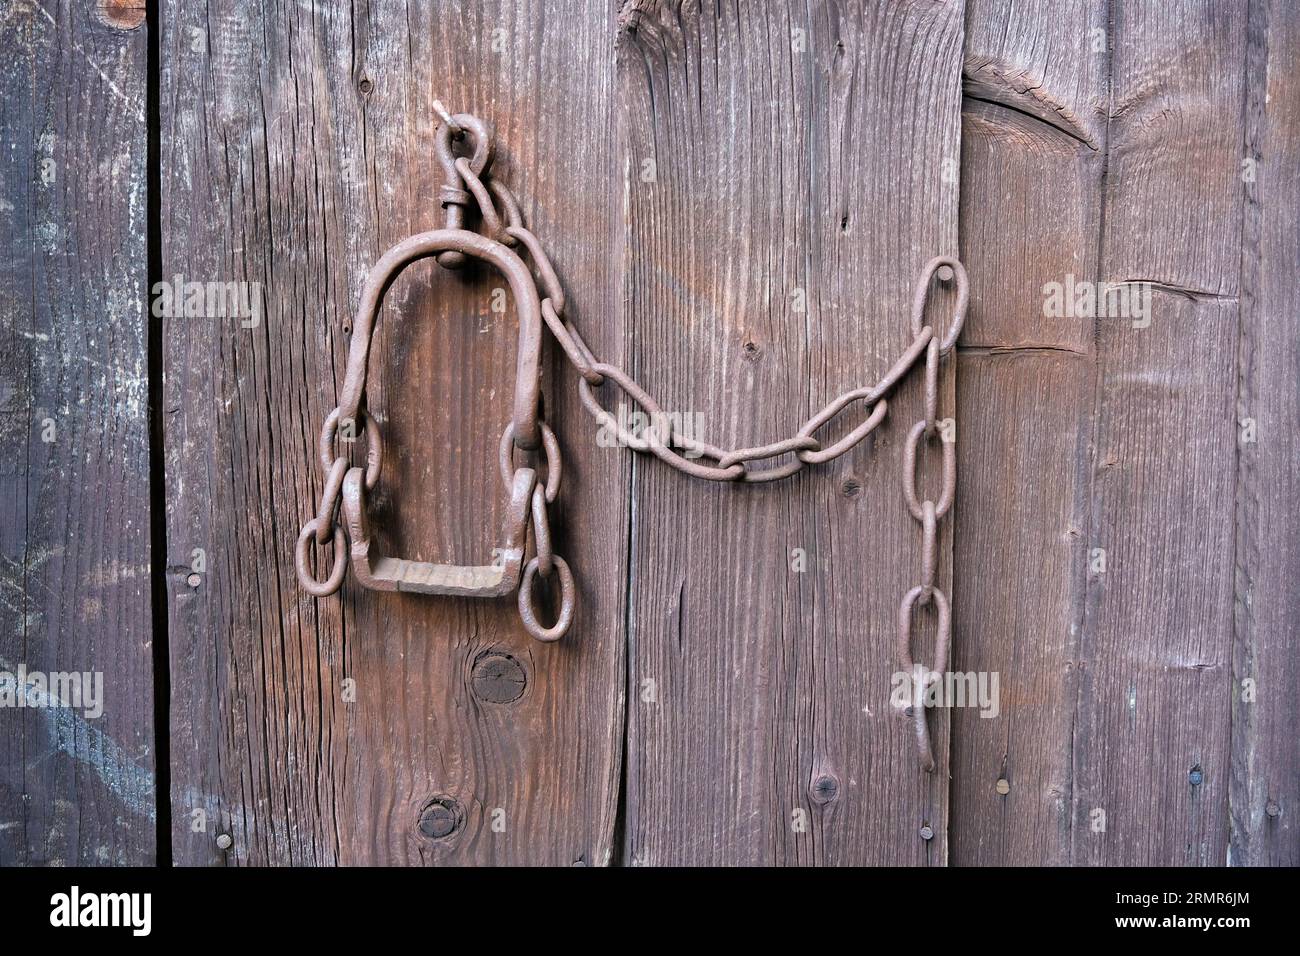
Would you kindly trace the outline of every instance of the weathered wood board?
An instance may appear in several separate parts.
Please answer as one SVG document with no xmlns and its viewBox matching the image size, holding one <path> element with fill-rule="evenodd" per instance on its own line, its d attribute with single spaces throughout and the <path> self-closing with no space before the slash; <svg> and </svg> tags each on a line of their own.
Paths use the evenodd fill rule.
<svg viewBox="0 0 1300 956">
<path fill-rule="evenodd" d="M 789 435 L 836 394 L 876 380 L 910 341 L 907 317 L 915 277 L 929 257 L 955 252 L 962 4 L 864 3 L 841 8 L 779 4 L 682 10 L 672 4 L 634 4 L 623 18 L 619 81 L 627 139 L 629 228 L 624 325 L 634 330 L 630 369 L 669 411 L 691 416 L 705 439 L 724 448 L 761 444 Z M 901 489 L 903 437 L 919 413 L 919 383 L 914 380 L 891 401 L 887 424 L 843 458 L 772 486 L 719 486 L 692 481 L 652 461 L 636 463 L 631 548 L 626 859 L 629 864 L 943 864 L 947 854 L 947 732 L 932 716 L 939 767 L 931 776 L 919 771 L 909 726 L 889 705 L 898 601 L 919 575 L 920 530 L 907 513 Z"/>
<path fill-rule="evenodd" d="M 617 347 L 618 163 L 612 140 L 614 14 L 601 4 L 575 3 L 381 4 L 364 9 L 322 5 L 164 4 L 162 46 L 164 271 L 204 279 L 253 281 L 265 291 L 265 321 L 250 330 L 230 321 L 171 321 L 166 332 L 169 552 L 181 571 L 168 582 L 173 678 L 173 828 L 177 863 L 607 863 L 613 859 L 622 722 L 627 462 L 593 454 L 569 377 L 548 386 L 548 412 L 563 437 L 566 464 L 556 542 L 581 581 L 581 616 L 562 645 L 538 646 L 521 628 L 512 598 L 494 602 L 379 594 L 346 584 L 340 598 L 313 600 L 302 593 L 293 571 L 292 546 L 321 489 L 315 438 L 340 389 L 351 316 L 365 272 L 387 247 L 410 234 L 441 225 L 433 150 L 434 98 L 495 123 L 500 153 L 495 169 L 523 200 L 525 214 L 546 241 L 594 347 Z M 387 553 L 428 561 L 486 563 L 504 512 L 495 456 L 514 385 L 516 323 L 489 308 L 500 279 L 479 268 L 454 276 L 425 261 L 396 280 L 379 323 L 368 401 L 386 435 L 385 471 L 374 512 Z M 205 548 L 208 568 L 191 587 L 186 573 L 192 548 Z M 194 809 L 211 821 L 203 833 L 191 826 Z"/>
<path fill-rule="evenodd" d="M 962 392 L 988 439 L 964 445 L 955 560 L 959 569 L 983 555 L 984 576 L 957 576 L 961 666 L 1003 671 L 1003 724 L 958 714 L 954 763 L 955 863 L 1226 864 L 1293 858 L 1283 806 L 1294 802 L 1297 708 L 1279 693 L 1243 702 L 1242 682 L 1265 669 L 1268 685 L 1289 686 L 1295 638 L 1289 589 L 1275 590 L 1297 553 L 1279 521 L 1258 523 L 1260 508 L 1286 499 L 1295 449 L 1276 429 L 1294 395 L 1295 317 L 1284 314 L 1295 283 L 1275 276 L 1295 237 L 1287 149 L 1294 149 L 1294 95 L 1273 106 L 1271 53 L 1288 63 L 1293 26 L 1267 3 L 1245 6 L 1074 3 L 1049 11 L 975 0 L 968 19 L 962 238 L 975 292 Z M 1136 320 L 1102 313 L 1083 324 L 1046 315 L 1047 283 L 1150 283 L 1150 316 Z M 1274 444 L 1238 443 L 1248 405 L 1273 422 Z M 1262 179 L 1243 162 L 1263 155 L 1265 138 L 1276 144 L 1267 159 L 1288 171 Z M 1019 521 L 1030 536 L 1012 547 L 995 547 L 999 527 Z M 1243 286 L 1258 311 L 1238 321 Z M 1260 197 L 1272 186 L 1285 227 Z M 1288 346 L 1261 350 L 1261 328 Z M 1012 448 L 1009 466 L 981 446 Z M 988 578 L 1025 583 L 993 593 Z M 1034 477 L 1008 491 L 1008 476 Z M 1261 476 L 1278 486 L 1260 493 Z"/>
<path fill-rule="evenodd" d="M 0 215 L 5 243 L 0 268 L 0 613 L 0 865 L 142 865 L 155 860 L 155 829 L 149 410 L 147 354 L 146 31 L 141 9 L 99 13 L 94 4 L 13 0 L 0 4 L 0 48 L 7 62 L 0 80 Z"/>
<path fill-rule="evenodd" d="M 954 713 L 952 861 L 956 865 L 1057 865 L 1069 863 L 1072 832 L 1072 733 L 1085 565 L 1091 434 L 1095 388 L 1094 320 L 1077 314 L 1048 314 L 1044 292 L 1054 284 L 1097 282 L 1100 188 L 1106 145 L 1107 5 L 1096 0 L 1030 8 L 993 0 L 968 3 L 964 74 L 961 251 L 971 276 L 972 306 L 961 349 L 960 404 L 963 419 L 954 556 L 957 671 L 997 673 L 1000 701 L 995 715 L 969 707 Z"/>
<path fill-rule="evenodd" d="M 1245 186 L 1237 408 L 1238 434 L 1235 641 L 1232 662 L 1232 752 L 1228 794 L 1230 811 L 1229 862 L 1237 865 L 1300 866 L 1300 829 L 1295 821 L 1300 802 L 1300 709 L 1294 691 L 1300 684 L 1300 544 L 1293 507 L 1300 494 L 1300 287 L 1295 276 L 1300 250 L 1300 24 L 1293 6 L 1278 2 L 1252 2 L 1249 11 L 1243 180 Z"/>
<path fill-rule="evenodd" d="M 142 864 L 162 853 L 178 865 L 513 864 L 1297 865 L 1300 741 L 1300 537 L 1293 527 L 1300 397 L 1300 13 L 1280 0 L 1084 0 L 702 5 L 644 0 L 492 0 L 477 4 L 163 3 L 151 38 L 141 4 L 0 0 L 0 45 L 13 64 L 0 81 L 0 291 L 0 865 Z M 731 448 L 784 438 L 840 391 L 876 380 L 908 343 L 913 278 L 929 257 L 960 252 L 971 276 L 971 314 L 940 399 L 958 423 L 958 500 L 941 529 L 940 583 L 954 594 L 954 670 L 999 675 L 998 716 L 970 707 L 930 715 L 939 768 L 919 773 L 908 723 L 891 707 L 897 601 L 920 574 L 920 535 L 900 492 L 904 435 L 921 412 L 919 380 L 902 384 L 879 431 L 843 458 L 776 485 L 707 485 L 600 440 L 557 347 L 544 362 L 545 411 L 564 449 L 564 484 L 551 521 L 579 583 L 579 618 L 563 643 L 538 645 L 520 627 L 514 603 L 371 593 L 349 579 L 339 597 L 313 600 L 298 587 L 292 548 L 323 487 L 316 437 L 337 396 L 365 272 L 391 243 L 439 224 L 434 99 L 496 125 L 496 173 L 511 186 L 562 275 L 570 313 L 598 357 L 623 366 L 704 439 Z M 517 321 L 493 307 L 502 278 L 479 266 L 452 275 L 425 260 L 394 282 L 378 324 L 368 398 L 387 448 L 373 519 L 384 553 L 426 561 L 487 563 L 504 511 L 496 454 L 514 383 Z M 1047 296 L 1098 282 L 1151 292 L 1141 317 L 1050 311 Z M 100 705 L 57 708 L 27 675 L 87 671 Z M 159 264 L 173 307 L 150 319 L 149 263 Z M 615 413 L 636 408 L 609 385 L 597 392 Z M 149 193 L 151 129 L 161 190 Z M 155 794 L 158 760 L 171 792 Z"/>
</svg>

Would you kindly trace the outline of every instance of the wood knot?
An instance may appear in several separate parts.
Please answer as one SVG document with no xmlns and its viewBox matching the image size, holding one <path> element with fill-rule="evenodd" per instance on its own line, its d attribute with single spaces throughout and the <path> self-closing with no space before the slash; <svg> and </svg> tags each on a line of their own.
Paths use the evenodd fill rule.
<svg viewBox="0 0 1300 956">
<path fill-rule="evenodd" d="M 104 23 L 112 28 L 125 31 L 136 29 L 144 23 L 146 18 L 145 0 L 98 0 L 96 5 L 98 18 Z"/>
<path fill-rule="evenodd" d="M 475 695 L 483 701 L 501 704 L 513 702 L 523 696 L 527 685 L 527 674 L 522 664 L 511 655 L 489 651 L 480 654 L 472 667 L 471 682 Z"/>
<path fill-rule="evenodd" d="M 754 341 L 746 341 L 742 347 L 744 358 L 750 361 L 756 361 L 761 355 L 761 349 Z"/>
<path fill-rule="evenodd" d="M 857 498 L 862 492 L 862 484 L 856 477 L 846 478 L 842 483 L 840 490 L 842 495 L 847 498 L 852 499 Z"/>
<path fill-rule="evenodd" d="M 427 839 L 432 840 L 446 839 L 461 827 L 464 817 L 459 804 L 451 797 L 444 795 L 438 795 L 427 801 L 421 811 L 417 826 L 419 833 Z"/>
<path fill-rule="evenodd" d="M 839 787 L 839 782 L 836 777 L 830 774 L 822 774 L 814 779 L 810 792 L 813 801 L 821 805 L 828 805 L 838 797 Z"/>
</svg>

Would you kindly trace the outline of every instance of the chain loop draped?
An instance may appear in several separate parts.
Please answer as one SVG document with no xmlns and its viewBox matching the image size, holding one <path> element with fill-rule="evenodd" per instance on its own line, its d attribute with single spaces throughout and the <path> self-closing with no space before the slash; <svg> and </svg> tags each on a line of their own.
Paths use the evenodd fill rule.
<svg viewBox="0 0 1300 956">
<path fill-rule="evenodd" d="M 635 451 L 650 454 L 689 476 L 712 481 L 759 483 L 786 478 L 844 455 L 878 429 L 887 417 L 889 393 L 924 358 L 924 417 L 911 428 L 904 444 L 903 493 L 909 513 L 922 526 L 921 581 L 904 595 L 898 611 L 898 656 L 914 677 L 910 706 L 921 764 L 928 772 L 935 766 L 925 714 L 935 673 L 947 668 L 951 613 L 946 595 L 935 585 L 938 522 L 951 510 L 957 489 L 953 421 L 938 419 L 940 367 L 960 335 L 969 298 L 968 278 L 958 259 L 939 255 L 923 265 L 909 311 L 912 341 L 876 384 L 845 391 L 812 416 L 790 437 L 756 446 L 724 450 L 686 432 L 623 368 L 597 359 L 566 313 L 566 295 L 541 240 L 527 227 L 515 194 L 491 174 L 494 146 L 491 126 L 471 114 L 450 115 L 438 104 L 442 121 L 435 132 L 435 156 L 444 176 L 437 196 L 445 218 L 443 229 L 412 237 L 385 253 L 368 278 L 353 331 L 346 378 L 339 404 L 327 417 L 320 436 L 320 460 L 325 476 L 319 505 L 299 536 L 294 560 L 305 591 L 320 597 L 340 588 L 349 559 L 340 532 L 340 498 L 346 507 L 353 559 L 363 585 L 384 589 L 486 595 L 515 591 L 524 628 L 539 641 L 558 641 L 570 627 L 576 608 L 576 585 L 569 564 L 553 550 L 549 509 L 558 499 L 562 474 L 560 447 L 554 432 L 541 417 L 539 383 L 540 326 L 545 325 L 578 375 L 578 398 L 604 432 Z M 500 438 L 499 463 L 508 503 L 501 560 L 492 567 L 452 568 L 373 555 L 365 515 L 365 495 L 375 489 L 382 471 L 383 446 L 379 428 L 363 404 L 370 344 L 382 294 L 399 268 L 430 254 L 446 269 L 461 268 L 471 256 L 491 262 L 509 278 L 521 324 L 514 415 Z M 912 622 L 916 609 L 934 607 L 938 619 L 932 671 L 926 671 L 912 659 Z M 917 492 L 921 443 L 942 445 L 938 501 Z M 649 425 L 636 431 L 606 409 L 596 390 L 617 388 L 648 416 Z M 926 320 L 935 279 L 955 284 L 956 304 L 941 330 Z M 361 428 L 368 439 L 365 475 L 333 450 L 339 430 L 346 423 L 350 441 Z M 554 624 L 547 626 L 538 618 L 533 587 L 540 576 L 560 601 Z M 854 404 L 861 404 L 861 418 L 833 441 L 818 436 Z M 333 563 L 325 580 L 317 580 L 310 548 L 333 544 Z M 516 467 L 519 452 L 544 460 L 544 478 L 533 471 L 539 460 Z M 480 232 L 465 228 L 470 213 L 477 216 Z M 755 464 L 785 457 L 786 461 L 760 468 Z M 524 560 L 530 537 L 532 556 Z"/>
</svg>

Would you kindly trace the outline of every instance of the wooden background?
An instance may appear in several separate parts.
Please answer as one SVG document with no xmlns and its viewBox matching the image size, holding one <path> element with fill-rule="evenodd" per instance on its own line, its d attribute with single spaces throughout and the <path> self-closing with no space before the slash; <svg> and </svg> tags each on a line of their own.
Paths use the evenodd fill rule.
<svg viewBox="0 0 1300 956">
<path fill-rule="evenodd" d="M 0 709 L 0 863 L 353 864 L 1300 864 L 1299 537 L 1289 512 L 1298 492 L 1300 389 L 1300 13 L 1279 0 L 1122 0 L 699 4 L 535 0 L 441 3 L 158 3 L 0 0 L 0 46 L 17 67 L 0 79 L 0 212 L 8 253 L 0 259 L 0 670 L 103 670 L 106 714 L 94 721 L 40 708 Z M 932 713 L 939 769 L 918 772 L 907 727 L 888 707 L 896 601 L 919 574 L 919 533 L 900 495 L 902 438 L 920 410 L 918 382 L 905 384 L 873 440 L 788 482 L 754 488 L 699 484 L 624 449 L 601 448 L 557 348 L 545 362 L 544 392 L 566 459 L 556 541 L 580 580 L 580 617 L 560 645 L 533 643 L 506 602 L 381 595 L 346 583 L 340 597 L 312 600 L 296 585 L 291 548 L 321 489 L 314 439 L 341 386 L 352 315 L 367 268 L 396 240 L 438 224 L 433 98 L 495 124 L 501 175 L 555 258 L 577 323 L 599 356 L 627 366 L 669 410 L 697 413 L 709 441 L 738 447 L 785 436 L 839 391 L 875 380 L 905 345 L 912 281 L 931 255 L 960 253 L 971 275 L 973 305 L 943 400 L 958 403 L 959 495 L 945 532 L 941 578 L 953 592 L 956 670 L 999 672 L 1001 714 Z M 490 308 L 491 274 L 449 275 L 426 261 L 396 281 L 379 323 L 370 391 L 389 449 L 375 520 L 387 548 L 423 560 L 482 562 L 502 517 L 495 458 L 517 330 Z M 149 317 L 148 289 L 170 279 L 257 283 L 263 320 Z M 1151 283 L 1151 323 L 1045 316 L 1043 285 L 1067 280 Z"/>
</svg>

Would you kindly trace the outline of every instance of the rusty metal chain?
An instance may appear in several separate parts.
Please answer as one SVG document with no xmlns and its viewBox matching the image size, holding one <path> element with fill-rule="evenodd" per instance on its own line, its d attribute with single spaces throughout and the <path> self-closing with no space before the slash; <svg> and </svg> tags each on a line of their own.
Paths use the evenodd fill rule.
<svg viewBox="0 0 1300 956">
<path fill-rule="evenodd" d="M 911 651 L 913 610 L 933 604 L 939 620 L 931 674 L 947 670 L 951 614 L 947 598 L 934 582 L 937 559 L 937 525 L 953 505 L 956 480 L 953 426 L 937 419 L 939 367 L 960 335 L 968 300 L 966 271 L 955 257 L 935 257 L 926 264 L 917 283 L 910 316 L 911 342 L 877 383 L 844 392 L 806 421 L 793 436 L 759 446 L 726 450 L 679 431 L 652 396 L 621 367 L 598 360 L 568 316 L 564 291 L 541 241 L 526 226 L 514 194 L 490 173 L 494 147 L 491 126 L 471 114 L 449 115 L 439 102 L 435 151 L 445 179 L 438 192 L 445 228 L 414 236 L 388 251 L 369 276 L 354 330 L 343 394 L 320 434 L 320 457 L 325 476 L 320 504 L 299 535 L 295 557 L 300 579 L 306 592 L 320 597 L 338 591 L 349 559 L 340 534 L 340 501 L 348 515 L 352 559 L 364 584 L 382 589 L 472 595 L 503 594 L 517 588 L 520 619 L 533 638 L 556 641 L 569 629 L 577 605 L 574 578 L 568 563 L 553 551 L 548 507 L 556 502 L 562 474 L 559 444 L 539 412 L 539 325 L 544 323 L 577 373 L 580 401 L 600 425 L 636 451 L 651 454 L 687 475 L 707 480 L 754 483 L 778 480 L 846 454 L 880 426 L 888 413 L 888 394 L 925 357 L 925 415 L 910 431 L 905 444 L 903 490 L 908 510 L 922 528 L 921 582 L 903 597 L 898 614 L 898 655 L 913 677 L 919 673 Z M 458 269 L 472 256 L 491 262 L 509 277 L 521 320 L 514 417 L 500 439 L 499 464 L 509 503 L 499 576 L 483 568 L 454 568 L 373 556 L 365 516 L 365 492 L 373 491 L 382 471 L 383 444 L 377 424 L 364 407 L 364 391 L 371 335 L 382 295 L 395 272 L 416 259 L 431 255 L 445 268 Z M 595 391 L 610 382 L 648 413 L 651 424 L 637 433 L 624 426 L 600 402 Z M 941 444 L 942 484 L 938 502 L 917 495 L 917 460 L 922 440 Z M 925 316 L 934 278 L 957 284 L 957 303 L 942 338 Z M 930 678 L 913 681 L 912 714 L 922 766 L 931 771 L 935 765 L 925 718 Z M 363 429 L 368 441 L 366 470 L 350 469 L 346 458 L 333 452 L 340 421 Z M 560 606 L 554 625 L 542 625 L 534 609 L 533 588 L 538 576 L 559 585 Z M 867 414 L 843 436 L 826 445 L 817 434 L 854 403 L 860 403 Z M 334 562 L 326 580 L 317 579 L 310 547 L 333 545 Z M 531 465 L 516 468 L 514 454 L 541 449 L 547 469 L 544 482 Z M 791 460 L 773 467 L 753 468 L 752 464 L 784 456 Z M 465 229 L 469 213 L 477 214 L 480 232 Z M 530 529 L 533 557 L 523 560 Z M 464 142 L 468 155 L 456 155 L 454 143 Z"/>
</svg>

